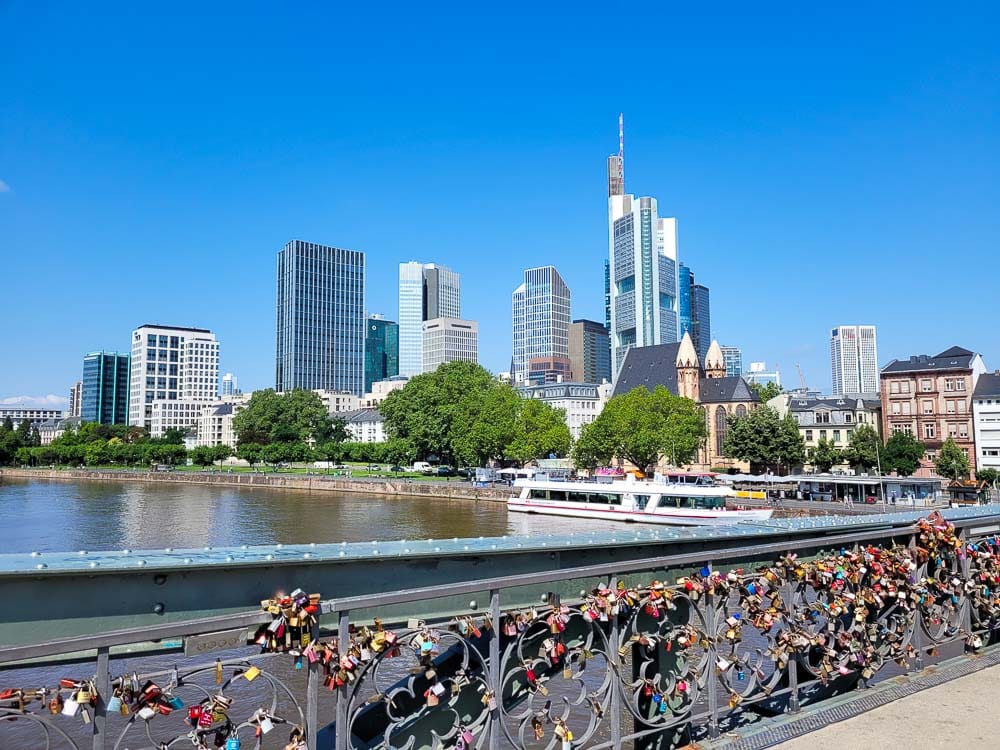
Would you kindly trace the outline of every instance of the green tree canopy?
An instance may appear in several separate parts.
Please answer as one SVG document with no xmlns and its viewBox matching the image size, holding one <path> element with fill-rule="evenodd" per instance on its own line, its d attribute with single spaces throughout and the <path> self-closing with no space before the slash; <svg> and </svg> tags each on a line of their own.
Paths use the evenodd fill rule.
<svg viewBox="0 0 1000 750">
<path fill-rule="evenodd" d="M 833 466 L 839 463 L 843 458 L 840 450 L 831 442 L 825 438 L 820 438 L 816 446 L 809 451 L 809 461 L 817 471 L 824 473 L 829 472 Z"/>
<path fill-rule="evenodd" d="M 981 481 L 984 481 L 992 487 L 996 487 L 998 482 L 1000 479 L 1000 472 L 992 468 L 977 468 L 976 473 L 976 478 Z"/>
<path fill-rule="evenodd" d="M 939 475 L 952 480 L 967 479 L 970 473 L 970 464 L 968 454 L 962 450 L 950 436 L 944 442 L 935 460 L 935 466 Z"/>
<path fill-rule="evenodd" d="M 609 463 L 612 457 L 627 460 L 645 473 L 658 463 L 661 456 L 670 458 L 671 462 L 677 465 L 689 464 L 695 457 L 706 435 L 705 420 L 700 408 L 691 400 L 675 395 L 662 386 L 657 386 L 653 391 L 640 387 L 611 398 L 595 421 L 584 428 L 574 451 L 574 461 L 580 468 Z"/>
<path fill-rule="evenodd" d="M 781 386 L 774 382 L 760 383 L 752 381 L 749 385 L 759 398 L 761 403 L 764 404 L 771 399 L 779 395 L 783 392 Z"/>
<path fill-rule="evenodd" d="M 844 453 L 844 457 L 853 469 L 858 472 L 869 472 L 879 466 L 880 453 L 882 449 L 880 436 L 875 428 L 866 424 L 860 424 L 852 431 L 849 444 Z"/>
<path fill-rule="evenodd" d="M 328 410 L 317 393 L 303 389 L 296 389 L 280 394 L 271 389 L 254 392 L 246 406 L 233 417 L 233 426 L 239 444 L 248 443 L 267 445 L 272 443 L 321 442 L 329 438 L 334 428 Z"/>
<path fill-rule="evenodd" d="M 443 461 L 453 461 L 458 449 L 468 452 L 473 450 L 469 445 L 455 444 L 463 432 L 472 426 L 490 390 L 497 386 L 491 374 L 481 366 L 468 362 L 455 361 L 443 364 L 433 372 L 415 376 L 402 389 L 392 392 L 379 408 L 384 418 L 387 437 L 405 439 L 421 459 L 434 455 Z"/>
<path fill-rule="evenodd" d="M 899 476 L 910 476 L 918 470 L 926 449 L 925 445 L 910 433 L 901 431 L 893 433 L 885 443 L 882 456 L 882 467 L 885 472 L 895 471 Z"/>
<path fill-rule="evenodd" d="M 786 471 L 802 464 L 805 459 L 805 446 L 796 421 L 790 412 L 782 420 L 775 409 L 763 404 L 742 417 L 731 417 L 722 450 L 727 457 L 749 462 L 752 471 L 757 472 L 763 469 L 780 473 L 782 469 Z"/>
<path fill-rule="evenodd" d="M 483 392 L 477 410 L 463 410 L 462 423 L 458 424 L 453 443 L 454 454 L 461 464 L 475 466 L 485 466 L 491 460 L 503 462 L 508 456 L 508 451 L 518 436 L 518 416 L 522 406 L 522 399 L 512 387 L 500 384 L 493 384 Z"/>
<path fill-rule="evenodd" d="M 557 409 L 537 399 L 518 399 L 514 436 L 507 448 L 508 455 L 522 464 L 535 459 L 545 458 L 551 455 L 562 457 L 569 452 L 571 444 L 571 435 L 565 420 L 565 410 Z M 502 385 L 497 387 L 507 389 L 510 387 Z"/>
</svg>

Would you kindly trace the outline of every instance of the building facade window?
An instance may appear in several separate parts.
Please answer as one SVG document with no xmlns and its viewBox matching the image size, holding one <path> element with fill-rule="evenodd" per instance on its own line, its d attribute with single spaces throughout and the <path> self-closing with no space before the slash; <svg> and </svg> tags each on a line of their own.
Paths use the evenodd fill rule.
<svg viewBox="0 0 1000 750">
<path fill-rule="evenodd" d="M 726 411 L 724 407 L 720 405 L 716 409 L 715 415 L 716 439 L 716 454 L 720 456 L 723 454 L 724 442 L 728 427 L 728 420 Z"/>
<path fill-rule="evenodd" d="M 936 431 L 934 423 L 927 423 L 923 425 L 923 435 L 925 439 L 934 439 L 936 436 Z"/>
</svg>

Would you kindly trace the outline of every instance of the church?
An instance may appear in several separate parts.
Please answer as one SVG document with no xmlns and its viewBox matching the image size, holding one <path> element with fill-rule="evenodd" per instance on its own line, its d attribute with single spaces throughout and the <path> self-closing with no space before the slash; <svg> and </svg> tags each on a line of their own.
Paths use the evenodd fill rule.
<svg viewBox="0 0 1000 750">
<path fill-rule="evenodd" d="M 730 416 L 743 416 L 759 405 L 759 400 L 747 381 L 741 376 L 727 376 L 723 355 L 718 342 L 713 340 L 703 363 L 699 361 L 698 355 L 689 334 L 685 333 L 681 342 L 675 343 L 629 348 L 617 374 L 613 395 L 625 393 L 637 387 L 644 387 L 650 390 L 661 384 L 672 393 L 691 399 L 700 405 L 706 418 L 707 438 L 695 464 L 691 468 L 698 470 L 723 467 L 748 470 L 746 463 L 723 457 L 723 445 Z"/>
</svg>

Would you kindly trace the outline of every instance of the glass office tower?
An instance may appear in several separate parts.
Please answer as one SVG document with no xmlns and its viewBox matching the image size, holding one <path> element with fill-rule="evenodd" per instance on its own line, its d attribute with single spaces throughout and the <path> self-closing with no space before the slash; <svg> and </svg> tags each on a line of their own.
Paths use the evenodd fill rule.
<svg viewBox="0 0 1000 750">
<path fill-rule="evenodd" d="M 80 414 L 81 421 L 111 425 L 128 423 L 129 401 L 130 355 L 126 354 L 100 351 L 90 353 L 84 356 Z"/>
</svg>

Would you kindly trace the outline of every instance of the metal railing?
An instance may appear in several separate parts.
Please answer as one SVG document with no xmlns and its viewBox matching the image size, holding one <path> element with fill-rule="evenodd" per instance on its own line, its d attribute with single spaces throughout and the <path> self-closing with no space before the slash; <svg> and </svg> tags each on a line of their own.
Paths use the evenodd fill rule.
<svg viewBox="0 0 1000 750">
<path fill-rule="evenodd" d="M 220 666 L 228 676 L 217 689 L 199 682 L 220 669 L 214 664 L 197 664 L 180 673 L 144 673 L 138 682 L 168 677 L 166 691 L 193 691 L 195 702 L 231 686 L 246 695 L 243 706 L 261 706 L 238 721 L 225 717 L 225 731 L 244 737 L 259 733 L 262 715 L 302 727 L 308 749 L 455 747 L 585 747 L 594 749 L 680 744 L 700 736 L 715 737 L 738 716 L 798 711 L 800 706 L 878 679 L 895 659 L 920 669 L 933 649 L 987 647 L 997 640 L 1000 578 L 988 584 L 975 580 L 984 564 L 955 551 L 922 561 L 908 578 L 946 580 L 949 594 L 934 589 L 925 601 L 904 604 L 898 600 L 865 606 L 863 636 L 856 633 L 855 606 L 833 615 L 829 590 L 789 576 L 755 595 L 754 562 L 773 572 L 775 562 L 797 553 L 803 558 L 826 551 L 864 550 L 868 545 L 913 547 L 920 542 L 912 527 L 864 531 L 629 561 L 607 561 L 579 567 L 322 601 L 322 623 L 336 634 L 331 644 L 342 658 L 358 648 L 360 634 L 380 608 L 470 596 L 468 609 L 443 613 L 439 623 L 409 623 L 394 631 L 396 647 L 366 654 L 339 687 L 322 659 L 308 660 L 304 690 L 296 693 L 283 675 L 298 657 L 278 653 L 228 659 Z M 126 678 L 113 679 L 109 670 L 111 649 L 141 642 L 186 638 L 239 628 L 253 629 L 271 621 L 271 615 L 258 611 L 0 649 L 0 669 L 66 654 L 96 653 L 96 700 L 88 745 L 103 750 L 144 735 L 151 748 L 210 745 L 219 728 L 180 727 L 169 717 L 119 717 L 108 711 L 108 701 Z M 47 742 L 83 748 L 79 734 L 66 731 L 65 717 L 11 707 L 0 709 L 0 743 L 13 718 L 39 726 Z M 962 544 L 974 543 L 1000 523 L 1000 514 L 956 521 Z M 837 665 L 828 652 L 851 654 L 816 644 L 847 635 L 868 649 L 858 661 Z M 602 614 L 591 592 L 600 580 L 613 592 L 634 590 L 633 602 Z M 703 569 L 657 592 L 648 578 Z M 580 596 L 561 599 L 551 591 L 579 580 Z M 462 626 L 467 615 L 481 620 L 475 636 Z M 738 568 L 724 585 L 716 571 Z M 262 682 L 246 679 L 252 667 L 261 669 Z M 430 656 L 422 655 L 419 643 L 434 641 Z M 851 591 L 870 591 L 870 584 L 859 580 Z M 320 696 L 324 682 L 335 686 L 332 694 Z M 262 698 L 251 694 L 263 685 L 269 694 Z M 320 728 L 333 723 L 333 740 Z M 987 618 L 983 597 L 994 603 Z M 668 596 L 669 606 L 650 608 Z"/>
</svg>

